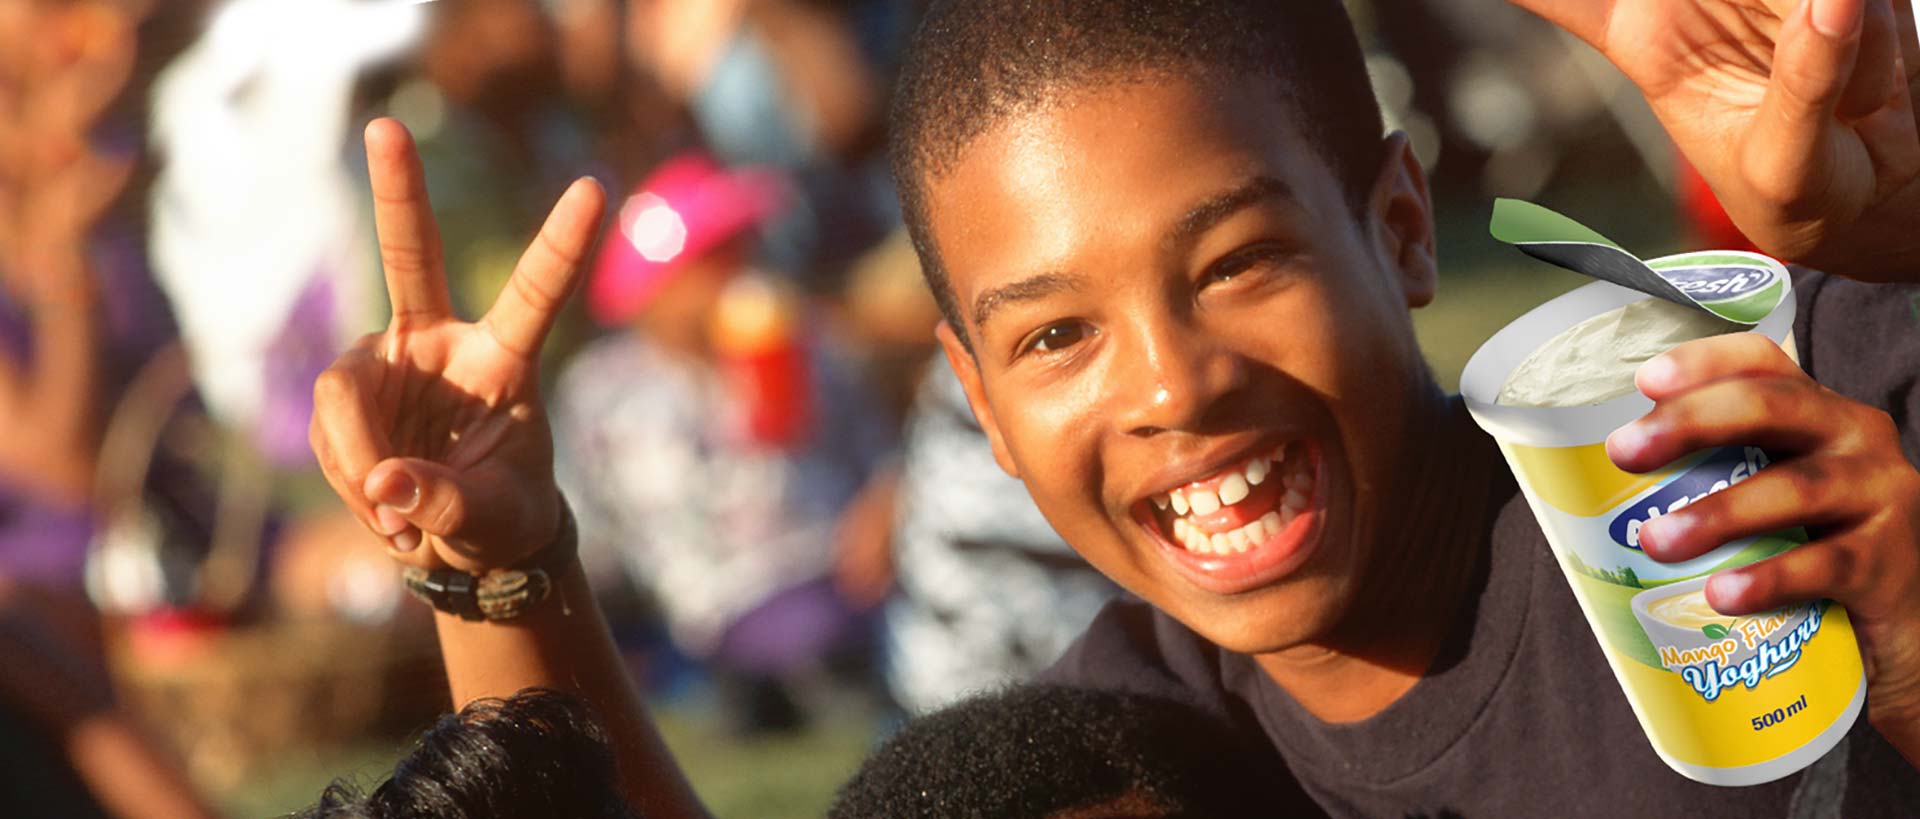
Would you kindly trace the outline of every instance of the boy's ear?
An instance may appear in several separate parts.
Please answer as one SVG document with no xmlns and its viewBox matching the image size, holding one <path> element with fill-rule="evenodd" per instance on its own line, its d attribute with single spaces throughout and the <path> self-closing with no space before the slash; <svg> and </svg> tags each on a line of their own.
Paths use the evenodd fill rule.
<svg viewBox="0 0 1920 819">
<path fill-rule="evenodd" d="M 996 462 L 1010 476 L 1019 480 L 1020 476 L 1011 456 L 986 397 L 977 361 L 947 321 L 941 321 L 936 328 L 936 335 L 952 369 L 959 379 L 973 413 L 989 440 Z"/>
<path fill-rule="evenodd" d="M 1372 238 L 1378 250 L 1398 274 L 1399 283 L 1411 308 L 1423 307 L 1431 302 L 1436 292 L 1438 279 L 1434 214 L 1425 173 L 1405 133 L 1396 131 L 1385 137 L 1382 163 L 1370 201 L 1370 220 L 1374 227 Z"/>
</svg>

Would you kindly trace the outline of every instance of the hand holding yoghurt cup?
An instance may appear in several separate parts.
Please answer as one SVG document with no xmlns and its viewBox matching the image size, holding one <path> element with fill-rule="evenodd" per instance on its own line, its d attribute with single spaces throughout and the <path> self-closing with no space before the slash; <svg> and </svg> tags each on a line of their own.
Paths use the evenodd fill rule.
<svg viewBox="0 0 1920 819">
<path fill-rule="evenodd" d="M 1544 304 L 1503 329 L 1476 354 L 1461 382 L 1473 416 L 1499 441 L 1654 749 L 1676 772 L 1713 785 L 1755 785 L 1803 769 L 1840 742 L 1871 696 L 1873 723 L 1912 760 L 1920 655 L 1920 476 L 1904 458 L 1890 418 L 1814 384 L 1794 360 L 1792 283 L 1785 268 L 1761 255 L 1718 252 L 1687 254 L 1644 262 L 1569 219 L 1525 203 L 1502 202 L 1496 211 L 1495 234 L 1536 256 L 1602 280 Z"/>
<path fill-rule="evenodd" d="M 1797 523 L 1810 528 L 1811 541 L 1774 558 L 1714 574 L 1703 586 L 1704 599 L 1718 612 L 1741 617 L 1826 599 L 1844 608 L 1863 654 L 1869 721 L 1910 762 L 1920 768 L 1920 475 L 1902 452 L 1901 440 L 1889 416 L 1817 384 L 1777 347 L 1754 344 L 1749 334 L 1691 342 L 1647 363 L 1635 378 L 1638 389 L 1654 403 L 1653 411 L 1610 436 L 1606 446 L 1615 465 L 1630 472 L 1653 471 L 1691 451 L 1745 440 L 1765 447 L 1778 461 L 1750 481 L 1641 528 L 1641 546 L 1649 557 L 1668 562 L 1688 562 L 1737 537 Z"/>
</svg>

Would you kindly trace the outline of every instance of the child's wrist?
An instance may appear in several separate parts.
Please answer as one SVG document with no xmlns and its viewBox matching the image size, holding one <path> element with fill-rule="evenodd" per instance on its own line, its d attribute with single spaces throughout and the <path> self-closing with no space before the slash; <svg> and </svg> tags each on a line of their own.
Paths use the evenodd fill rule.
<svg viewBox="0 0 1920 819">
<path fill-rule="evenodd" d="M 554 536 L 530 556 L 512 566 L 475 574 L 449 569 L 432 570 L 410 567 L 403 570 L 403 583 L 411 594 L 437 611 L 469 621 L 499 621 L 519 618 L 553 596 L 554 588 L 570 573 L 578 570 L 578 537 L 577 526 L 570 508 L 562 495 L 558 500 L 560 519 Z"/>
</svg>

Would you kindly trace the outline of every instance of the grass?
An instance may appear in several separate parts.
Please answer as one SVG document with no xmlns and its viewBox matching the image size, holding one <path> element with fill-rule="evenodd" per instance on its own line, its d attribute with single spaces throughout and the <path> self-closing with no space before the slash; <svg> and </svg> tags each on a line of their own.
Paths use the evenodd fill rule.
<svg viewBox="0 0 1920 819">
<path fill-rule="evenodd" d="M 849 778 L 876 741 L 876 724 L 872 715 L 847 711 L 829 714 L 806 732 L 745 742 L 724 736 L 713 719 L 702 714 L 679 711 L 658 714 L 663 737 L 690 776 L 696 791 L 718 819 L 816 819 L 824 815 L 836 788 Z"/>
<path fill-rule="evenodd" d="M 724 734 L 709 707 L 678 703 L 655 708 L 654 715 L 667 743 L 716 819 L 816 819 L 824 814 L 838 785 L 848 779 L 875 741 L 877 724 L 874 714 L 845 705 L 827 713 L 806 732 L 744 741 Z M 268 774 L 217 801 L 224 816 L 252 819 L 281 816 L 311 806 L 334 777 L 345 777 L 368 789 L 386 778 L 407 744 L 403 741 L 366 743 L 291 757 L 272 765 Z"/>
<path fill-rule="evenodd" d="M 224 815 L 239 818 L 277 817 L 311 806 L 335 777 L 343 777 L 358 785 L 370 788 L 386 777 L 399 757 L 401 748 L 398 743 L 366 742 L 342 748 L 320 750 L 276 760 L 265 775 L 218 799 L 217 806 Z"/>
</svg>

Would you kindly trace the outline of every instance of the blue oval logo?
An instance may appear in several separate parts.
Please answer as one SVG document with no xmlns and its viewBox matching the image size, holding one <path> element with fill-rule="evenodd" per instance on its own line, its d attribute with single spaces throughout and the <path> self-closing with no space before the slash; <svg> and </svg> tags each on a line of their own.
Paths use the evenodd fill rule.
<svg viewBox="0 0 1920 819">
<path fill-rule="evenodd" d="M 1700 302 L 1715 302 L 1737 298 L 1762 289 L 1773 283 L 1778 276 L 1774 271 L 1761 267 L 1707 266 L 1660 270 L 1659 274 L 1688 296 Z"/>
<path fill-rule="evenodd" d="M 1626 548 L 1640 552 L 1639 529 L 1645 522 L 1682 508 L 1751 477 L 1770 463 L 1768 456 L 1758 447 L 1731 447 L 1715 450 L 1706 458 L 1646 495 L 1636 500 L 1610 522 L 1608 532 L 1613 541 Z"/>
</svg>

